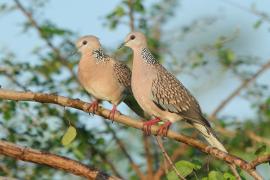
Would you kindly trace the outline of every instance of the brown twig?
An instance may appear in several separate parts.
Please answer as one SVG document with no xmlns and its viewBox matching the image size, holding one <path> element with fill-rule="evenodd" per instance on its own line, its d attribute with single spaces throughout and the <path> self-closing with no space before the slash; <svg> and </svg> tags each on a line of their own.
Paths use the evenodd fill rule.
<svg viewBox="0 0 270 180">
<path fill-rule="evenodd" d="M 109 124 L 105 122 L 105 124 L 107 128 L 110 132 L 112 135 L 114 140 L 115 140 L 123 154 L 125 155 L 129 162 L 132 168 L 136 173 L 137 175 L 140 179 L 144 179 L 144 176 L 139 167 L 134 161 L 131 156 L 130 156 L 123 143 L 118 137 L 115 131 L 111 128 Z"/>
<path fill-rule="evenodd" d="M 9 73 L 7 73 L 5 74 L 6 78 L 7 78 L 13 83 L 20 88 L 25 91 L 27 91 L 27 86 L 24 85 L 17 80 L 16 79 L 13 74 Z"/>
<path fill-rule="evenodd" d="M 149 140 L 150 140 L 148 136 L 144 134 L 143 135 L 143 142 L 145 154 L 146 161 L 147 167 L 147 179 L 152 179 L 153 177 L 153 157 L 151 151 L 150 144 Z"/>
<path fill-rule="evenodd" d="M 184 144 L 180 146 L 175 150 L 174 151 L 170 158 L 172 158 L 170 159 L 174 162 L 176 160 L 182 155 L 186 152 L 189 147 L 190 146 L 188 146 L 185 144 Z M 154 179 L 159 179 L 165 174 L 166 166 L 164 163 L 163 165 L 161 165 L 158 169 L 155 174 Z"/>
<path fill-rule="evenodd" d="M 217 114 L 234 98 L 241 92 L 241 90 L 248 86 L 251 82 L 255 81 L 257 77 L 267 70 L 269 67 L 270 69 L 270 59 L 266 64 L 262 65 L 260 69 L 251 77 L 243 81 L 238 88 L 236 88 L 226 99 L 221 102 L 213 112 L 210 117 L 212 118 L 210 119 L 216 119 Z"/>
<path fill-rule="evenodd" d="M 254 160 L 249 163 L 248 169 L 255 169 L 256 167 L 257 166 L 261 164 L 269 162 L 270 164 L 270 154 L 266 154 L 268 155 L 263 155 L 258 157 Z"/>
<path fill-rule="evenodd" d="M 259 143 L 263 143 L 269 146 L 270 146 L 270 140 L 266 138 L 259 136 L 253 132 L 251 131 L 247 131 L 246 134 L 249 138 Z"/>
<path fill-rule="evenodd" d="M 66 61 L 64 57 L 61 54 L 61 53 L 58 48 L 54 46 L 50 39 L 44 37 L 43 34 L 42 29 L 35 19 L 33 18 L 32 14 L 28 11 L 27 10 L 22 4 L 19 0 L 14 0 L 15 3 L 18 9 L 25 15 L 32 26 L 38 31 L 39 35 L 46 43 L 49 48 L 56 54 L 59 59 L 59 62 L 66 67 L 72 76 L 76 81 L 78 81 L 74 72 L 72 69 L 72 65 Z"/>
<path fill-rule="evenodd" d="M 27 101 L 34 101 L 42 103 L 48 103 L 55 104 L 66 107 L 70 107 L 78 109 L 89 113 L 89 108 L 90 104 L 82 101 L 78 99 L 73 99 L 53 94 L 38 93 L 28 92 L 21 92 L 17 91 L 0 89 L 0 99 L 4 100 Z M 249 163 L 242 159 L 236 156 L 226 153 L 215 148 L 210 146 L 208 146 L 197 140 L 188 136 L 182 135 L 184 134 L 174 132 L 170 130 L 168 132 L 167 138 L 180 142 L 184 143 L 198 149 L 203 152 L 211 155 L 216 158 L 224 161 L 230 164 L 234 164 L 244 170 L 256 179 L 262 179 L 261 177 L 255 169 L 247 169 Z M 141 121 L 132 119 L 126 116 L 120 114 L 116 114 L 114 121 L 125 125 L 131 127 L 142 130 L 143 128 L 143 122 Z M 110 111 L 101 107 L 100 107 L 96 114 L 106 118 L 109 116 Z M 152 135 L 157 135 L 159 127 L 157 126 L 152 126 L 151 131 Z"/>
<path fill-rule="evenodd" d="M 129 12 L 128 11 L 129 18 L 129 22 L 130 30 L 133 31 L 135 30 L 134 17 L 133 4 L 133 0 L 128 0 L 128 4 Z"/>
<path fill-rule="evenodd" d="M 187 144 L 183 144 L 181 145 L 173 151 L 173 152 L 170 158 L 173 161 L 177 160 L 180 156 L 181 156 L 188 150 L 189 146 L 185 145 Z M 164 175 L 165 171 L 165 165 L 161 165 L 157 171 L 156 171 L 155 175 L 155 179 L 160 179 L 160 177 Z M 196 135 L 197 137 L 197 133 L 194 133 L 190 136 L 194 138 Z"/>
<path fill-rule="evenodd" d="M 10 171 L 11 170 L 2 164 L 0 164 L 0 171 L 1 171 L 7 175 L 8 176 L 12 175 L 11 174 Z"/>
<path fill-rule="evenodd" d="M 226 0 L 222 0 L 223 2 L 232 6 L 240 9 L 247 12 L 259 17 L 260 18 L 265 21 L 269 23 L 270 23 L 270 17 L 268 16 L 266 16 L 266 14 L 262 12 L 258 11 L 255 9 L 251 9 L 249 8 L 236 3 L 237 2 Z"/>
<path fill-rule="evenodd" d="M 186 180 L 186 178 L 179 173 L 177 169 L 173 163 L 171 159 L 167 153 L 163 145 L 162 140 L 159 136 L 155 136 L 155 138 L 159 146 L 162 151 L 164 158 L 165 156 L 165 161 L 167 160 L 172 168 L 173 168 L 174 172 L 175 172 L 179 179 Z"/>
<path fill-rule="evenodd" d="M 2 75 L 3 75 L 18 87 L 25 91 L 27 90 L 27 86 L 18 81 L 14 75 L 13 76 L 14 72 L 13 73 L 14 69 L 2 68 L 1 67 L 0 72 Z"/>
<path fill-rule="evenodd" d="M 88 179 L 108 179 L 115 180 L 120 178 L 110 176 L 92 167 L 88 167 L 84 165 L 77 161 L 69 159 L 68 158 L 45 152 L 38 151 L 30 148 L 23 147 L 1 140 L 0 141 L 0 154 L 21 160 L 50 166 L 54 168 L 60 169 L 76 175 L 84 177 Z"/>
<path fill-rule="evenodd" d="M 251 131 L 247 131 L 246 130 L 245 135 L 248 137 L 253 141 L 259 143 L 263 143 L 269 146 L 270 146 L 270 140 L 266 138 L 259 136 L 253 132 Z M 228 137 L 235 137 L 235 136 L 237 133 L 235 131 L 226 129 L 220 126 L 216 126 L 215 129 L 222 134 Z"/>
<path fill-rule="evenodd" d="M 18 179 L 10 177 L 8 177 L 0 176 L 0 180 L 18 180 Z"/>
<path fill-rule="evenodd" d="M 92 147 L 92 150 L 96 152 L 93 154 L 98 154 L 103 163 L 107 164 L 115 175 L 120 178 L 123 179 L 122 177 L 115 166 L 111 161 L 112 160 L 109 160 L 106 154 L 102 153 L 101 153 L 96 149 Z"/>
</svg>

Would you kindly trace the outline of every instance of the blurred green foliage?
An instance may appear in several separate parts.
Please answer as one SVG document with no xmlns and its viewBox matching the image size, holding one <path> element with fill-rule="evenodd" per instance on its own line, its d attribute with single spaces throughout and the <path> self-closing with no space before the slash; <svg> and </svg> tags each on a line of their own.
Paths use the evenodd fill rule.
<svg viewBox="0 0 270 180">
<path fill-rule="evenodd" d="M 117 131 L 117 135 L 143 172 L 146 172 L 147 166 L 145 161 L 146 155 L 143 146 L 141 132 L 118 125 L 112 125 L 112 130 L 100 125 L 101 121 L 81 112 L 53 105 L 30 102 L 19 102 L 0 100 L 1 111 L 0 116 L 0 138 L 8 141 L 38 149 L 48 151 L 75 159 L 87 165 L 94 166 L 106 172 L 122 176 L 127 179 L 138 179 L 125 155 L 121 152 L 112 131 Z M 127 26 L 131 29 L 129 22 L 133 19 L 134 27 L 147 34 L 149 47 L 155 57 L 177 75 L 184 73 L 188 74 L 199 69 L 205 70 L 212 67 L 211 63 L 215 62 L 227 72 L 231 73 L 237 78 L 245 80 L 251 76 L 253 67 L 260 67 L 260 62 L 250 55 L 240 56 L 229 43 L 235 40 L 235 36 L 227 37 L 222 35 L 210 44 L 194 48 L 187 52 L 186 57 L 179 61 L 180 55 L 172 49 L 173 43 L 164 40 L 166 30 L 162 27 L 173 17 L 176 8 L 180 3 L 176 0 L 161 0 L 148 3 L 143 0 L 122 0 L 116 7 L 112 7 L 111 11 L 104 15 L 104 26 L 114 31 L 121 25 Z M 27 17 L 20 27 L 24 33 L 34 29 L 46 45 L 46 49 L 41 45 L 34 48 L 32 54 L 35 61 L 31 61 L 19 59 L 14 51 L 2 53 L 0 74 L 3 88 L 10 88 L 20 90 L 32 90 L 38 92 L 45 92 L 56 93 L 74 98 L 88 96 L 82 89 L 73 75 L 78 61 L 78 57 L 67 57 L 74 49 L 73 41 L 79 36 L 70 30 L 60 27 L 50 20 L 35 18 L 35 14 L 43 8 L 47 1 L 41 0 L 29 1 L 25 9 L 30 12 L 37 24 L 35 25 Z M 232 136 L 220 135 L 221 139 L 226 145 L 229 151 L 249 161 L 256 156 L 269 151 L 269 144 L 252 140 L 246 133 L 250 131 L 263 138 L 270 138 L 269 126 L 270 122 L 270 102 L 269 85 L 254 84 L 244 90 L 244 97 L 249 100 L 256 112 L 256 116 L 240 121 L 234 117 L 221 117 L 215 125 L 237 132 Z M 186 152 L 175 161 L 175 165 L 180 172 L 189 179 L 202 179 L 206 180 L 225 179 L 234 179 L 225 163 L 218 161 L 208 162 L 206 155 L 193 148 L 187 148 Z M 0 165 L 6 167 L 6 171 L 0 169 L 0 176 L 9 176 L 21 179 L 75 179 L 75 177 L 66 173 L 39 165 L 35 165 L 0 156 Z M 65 148 L 61 143 L 61 139 L 69 126 L 69 122 L 77 128 L 77 138 Z M 150 143 L 152 148 L 150 152 L 154 158 L 153 167 L 155 172 L 163 162 L 161 153 L 152 139 Z M 22 11 L 13 4 L 0 3 L 0 13 L 5 15 L 12 11 Z M 196 22 L 176 30 L 184 37 L 189 33 L 192 34 L 197 25 Z M 181 144 L 167 140 L 165 144 L 169 154 L 173 153 Z M 130 64 L 131 52 L 124 49 L 116 53 L 118 59 L 128 59 Z M 167 175 L 163 174 L 162 179 L 176 179 L 175 173 L 170 169 Z M 259 29 L 267 16 L 265 15 L 254 23 L 253 27 Z M 176 125 L 177 130 L 191 135 L 190 129 Z M 74 129 L 70 140 L 74 137 Z M 247 175 L 243 172 L 243 177 Z M 210 24 L 215 22 L 211 20 Z"/>
</svg>

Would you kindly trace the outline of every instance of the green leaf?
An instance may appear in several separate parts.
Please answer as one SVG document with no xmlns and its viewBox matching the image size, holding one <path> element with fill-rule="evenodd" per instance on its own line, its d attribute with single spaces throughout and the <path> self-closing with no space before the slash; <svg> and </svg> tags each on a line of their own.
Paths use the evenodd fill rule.
<svg viewBox="0 0 270 180">
<path fill-rule="evenodd" d="M 267 148 L 265 144 L 261 146 L 255 151 L 255 155 L 258 155 L 262 153 L 266 152 Z"/>
<path fill-rule="evenodd" d="M 6 120 L 10 120 L 12 118 L 12 114 L 11 111 L 4 111 L 3 114 L 3 118 Z"/>
<path fill-rule="evenodd" d="M 136 0 L 136 1 L 133 5 L 134 10 L 138 12 L 144 12 L 144 7 L 142 3 L 141 4 L 141 0 Z"/>
<path fill-rule="evenodd" d="M 223 47 L 225 39 L 227 38 L 223 36 L 222 36 L 218 38 L 214 45 L 217 49 L 219 49 Z"/>
<path fill-rule="evenodd" d="M 125 15 L 125 12 L 123 7 L 119 6 L 115 9 L 115 15 L 119 17 L 123 17 L 121 16 Z"/>
<path fill-rule="evenodd" d="M 175 172 L 174 171 L 170 171 L 166 176 L 168 180 L 171 180 L 178 179 L 178 178 Z"/>
<path fill-rule="evenodd" d="M 221 61 L 225 66 L 229 66 L 229 65 L 233 64 L 233 63 L 236 59 L 235 53 L 230 49 L 228 48 L 226 49 L 221 49 L 218 51 L 218 55 L 221 60 Z"/>
<path fill-rule="evenodd" d="M 224 179 L 222 173 L 217 171 L 211 171 L 208 175 L 208 180 L 220 180 Z"/>
<path fill-rule="evenodd" d="M 235 53 L 230 49 L 228 49 L 227 52 L 227 57 L 230 62 L 231 62 L 235 60 Z"/>
<path fill-rule="evenodd" d="M 258 20 L 258 22 L 257 20 L 253 26 L 253 28 L 257 29 L 258 28 L 261 26 L 262 22 L 262 20 Z"/>
<path fill-rule="evenodd" d="M 117 20 L 112 20 L 110 24 L 110 29 L 115 29 L 117 26 L 119 21 Z"/>
<path fill-rule="evenodd" d="M 40 25 L 41 36 L 45 38 L 51 38 L 56 35 L 62 36 L 66 34 L 69 35 L 73 34 L 69 31 L 64 29 L 59 28 L 55 25 L 49 22 L 45 22 L 44 24 Z"/>
<path fill-rule="evenodd" d="M 175 166 L 177 169 L 180 175 L 181 175 L 185 177 L 192 173 L 194 171 L 192 170 L 197 170 L 201 168 L 201 165 L 189 162 L 190 161 L 180 160 L 182 161 L 178 161 L 175 165 Z M 167 175 L 167 179 L 169 180 L 178 179 L 177 175 L 176 174 L 173 169 L 172 171 L 170 171 Z"/>
<path fill-rule="evenodd" d="M 69 126 L 69 127 L 63 137 L 61 141 L 61 143 L 65 146 L 69 145 L 75 138 L 77 134 L 76 130 L 73 126 Z"/>
<path fill-rule="evenodd" d="M 227 172 L 225 172 L 223 176 L 225 180 L 236 180 L 235 176 Z"/>
</svg>

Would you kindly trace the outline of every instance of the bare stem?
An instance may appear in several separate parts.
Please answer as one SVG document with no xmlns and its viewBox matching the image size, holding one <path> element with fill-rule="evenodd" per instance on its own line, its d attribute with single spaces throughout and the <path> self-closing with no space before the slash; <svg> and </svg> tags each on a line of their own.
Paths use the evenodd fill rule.
<svg viewBox="0 0 270 180">
<path fill-rule="evenodd" d="M 186 178 L 179 173 L 177 169 L 173 163 L 171 159 L 167 153 L 163 145 L 162 140 L 158 135 L 158 137 L 156 136 L 155 138 L 159 146 L 162 151 L 163 155 L 164 155 L 165 159 L 166 160 L 168 161 L 171 167 L 172 167 L 179 179 L 186 180 Z"/>
<path fill-rule="evenodd" d="M 139 178 L 142 179 L 144 178 L 144 176 L 139 167 L 134 161 L 130 155 L 129 154 L 123 143 L 118 137 L 116 133 L 110 126 L 106 121 L 105 124 L 107 128 L 110 132 L 112 134 L 113 138 L 116 142 L 118 146 L 124 155 L 128 160 L 132 168 L 136 173 Z"/>
<path fill-rule="evenodd" d="M 262 65 L 260 69 L 251 77 L 248 79 L 244 80 L 240 86 L 235 89 L 230 95 L 221 102 L 213 112 L 211 116 L 211 119 L 216 119 L 217 114 L 233 99 L 246 87 L 252 82 L 256 80 L 257 78 L 258 77 L 269 68 L 270 68 L 270 59 L 266 64 Z"/>
</svg>

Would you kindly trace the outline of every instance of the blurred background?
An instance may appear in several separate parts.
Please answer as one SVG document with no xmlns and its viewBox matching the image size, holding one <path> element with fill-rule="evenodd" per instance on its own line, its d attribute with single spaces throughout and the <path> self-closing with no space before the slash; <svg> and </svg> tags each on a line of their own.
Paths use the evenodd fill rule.
<svg viewBox="0 0 270 180">
<path fill-rule="evenodd" d="M 266 0 L 257 1 L 253 0 L 199 0 L 116 0 L 112 1 L 102 0 L 73 0 L 69 1 L 59 0 L 0 0 L 0 25 L 1 29 L 0 42 L 0 84 L 3 89 L 26 90 L 37 92 L 54 93 L 72 98 L 78 98 L 90 102 L 91 98 L 79 85 L 76 75 L 79 56 L 68 56 L 74 49 L 74 43 L 80 36 L 90 34 L 97 36 L 109 55 L 132 66 L 131 60 L 132 54 L 129 49 L 116 50 L 131 30 L 143 31 L 147 36 L 149 47 L 153 53 L 168 70 L 175 74 L 200 102 L 203 112 L 208 116 L 222 141 L 230 152 L 247 160 L 252 160 L 257 156 L 270 151 L 270 50 L 270 2 Z M 25 102 L 17 102 L 0 100 L 0 138 L 18 144 L 54 153 L 75 159 L 87 165 L 96 167 L 111 174 L 127 179 L 141 179 L 140 173 L 146 175 L 147 179 L 174 179 L 173 173 L 165 167 L 161 151 L 153 138 L 143 136 L 142 132 L 116 123 L 112 124 L 100 117 L 94 116 L 69 108 L 65 108 L 53 105 Z M 194 167 L 187 179 L 198 179 L 215 177 L 219 179 L 223 177 L 233 179 L 226 164 L 183 144 L 164 139 L 164 145 L 174 162 L 190 162 Z M 61 171 L 0 156 L 0 175 L 21 179 L 81 179 Z M 65 148 L 61 143 L 61 139 L 69 125 L 69 121 L 76 127 L 78 134 L 75 140 Z M 184 123 L 176 123 L 171 129 L 196 137 L 195 131 Z M 259 165 L 258 169 L 265 179 L 270 179 L 270 164 Z M 124 114 L 137 118 L 126 105 L 121 104 L 119 110 Z M 242 178 L 251 179 L 246 173 L 241 172 Z M 103 103 L 104 107 L 111 108 L 111 104 Z M 140 169 L 135 171 L 134 165 Z"/>
</svg>

